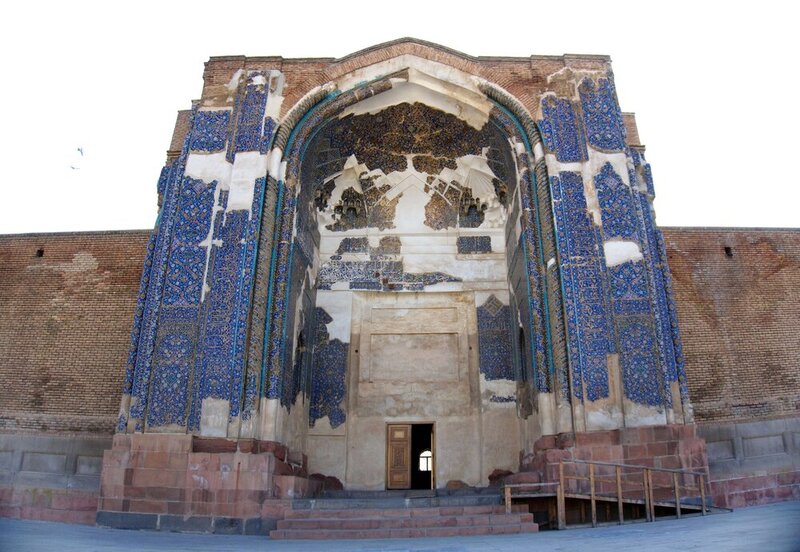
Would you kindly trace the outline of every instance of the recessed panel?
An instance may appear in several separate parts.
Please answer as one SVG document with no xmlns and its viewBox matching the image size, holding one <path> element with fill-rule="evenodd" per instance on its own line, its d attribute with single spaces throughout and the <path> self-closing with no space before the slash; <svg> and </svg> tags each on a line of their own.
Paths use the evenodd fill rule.
<svg viewBox="0 0 800 552">
<path fill-rule="evenodd" d="M 371 381 L 388 381 L 409 383 L 424 382 L 458 381 L 458 334 L 374 334 L 370 336 L 371 364 Z"/>
</svg>

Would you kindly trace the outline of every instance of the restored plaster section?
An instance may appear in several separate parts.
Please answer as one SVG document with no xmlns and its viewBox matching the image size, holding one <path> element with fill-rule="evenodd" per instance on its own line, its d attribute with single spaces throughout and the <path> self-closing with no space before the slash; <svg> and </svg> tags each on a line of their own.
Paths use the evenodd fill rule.
<svg viewBox="0 0 800 552">
<path fill-rule="evenodd" d="M 618 240 L 608 240 L 603 243 L 604 251 L 606 262 L 606 266 L 611 267 L 617 266 L 626 262 L 633 261 L 639 261 L 643 259 L 642 253 L 638 243 L 630 241 Z"/>
<path fill-rule="evenodd" d="M 456 98 L 461 105 L 469 105 L 476 113 L 485 112 L 485 123 L 493 105 L 479 89 L 476 78 L 451 66 L 428 60 L 409 54 L 405 54 L 355 71 L 336 80 L 336 85 L 339 90 L 350 90 L 360 83 L 372 81 L 381 77 L 397 74 L 409 83 L 419 85 L 442 96 Z M 431 106 L 446 110 L 449 103 L 444 100 L 439 100 L 440 104 Z M 425 92 L 420 98 L 430 98 L 430 92 Z M 392 95 L 384 103 L 391 106 Z M 477 129 L 483 124 L 473 124 Z"/>
</svg>

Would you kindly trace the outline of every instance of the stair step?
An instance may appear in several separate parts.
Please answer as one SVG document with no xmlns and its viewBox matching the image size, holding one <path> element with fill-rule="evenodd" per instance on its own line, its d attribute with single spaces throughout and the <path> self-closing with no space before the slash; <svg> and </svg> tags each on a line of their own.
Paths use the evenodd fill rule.
<svg viewBox="0 0 800 552">
<path fill-rule="evenodd" d="M 446 506 L 426 508 L 411 507 L 405 508 L 377 508 L 317 509 L 294 509 L 286 512 L 285 519 L 332 518 L 340 519 L 349 518 L 388 518 L 429 516 L 452 516 L 490 514 L 505 514 L 505 507 L 501 505 L 478 505 L 476 506 Z M 527 505 L 512 505 L 512 512 L 521 513 L 527 512 Z"/>
<path fill-rule="evenodd" d="M 443 496 L 418 497 L 402 496 L 386 496 L 374 494 L 369 498 L 364 497 L 354 498 L 297 499 L 293 501 L 293 509 L 297 510 L 304 509 L 341 509 L 400 508 L 417 508 L 426 507 L 496 505 L 502 502 L 501 494 L 495 493 Z"/>
<path fill-rule="evenodd" d="M 345 519 L 327 518 L 287 519 L 278 521 L 277 528 L 281 530 L 285 529 L 332 530 L 344 529 L 348 530 L 365 529 L 376 529 L 383 528 L 387 529 L 410 528 L 485 526 L 488 525 L 493 526 L 523 524 L 533 522 L 533 516 L 529 513 L 518 513 L 516 514 L 495 514 L 448 516 L 420 516 L 400 518 L 374 517 L 368 518 L 364 517 Z"/>
<path fill-rule="evenodd" d="M 538 531 L 538 526 L 534 523 L 516 523 L 518 524 L 494 525 L 462 526 L 402 528 L 354 529 L 325 530 L 321 529 L 278 529 L 270 532 L 270 537 L 274 539 L 313 539 L 317 540 L 352 539 L 374 539 L 397 538 L 468 536 L 498 534 L 508 534 L 529 533 Z"/>
</svg>

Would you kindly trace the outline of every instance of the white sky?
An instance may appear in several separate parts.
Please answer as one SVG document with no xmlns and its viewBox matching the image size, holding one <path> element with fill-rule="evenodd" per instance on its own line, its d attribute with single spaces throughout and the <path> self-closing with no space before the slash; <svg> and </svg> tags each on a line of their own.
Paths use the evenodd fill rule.
<svg viewBox="0 0 800 552">
<path fill-rule="evenodd" d="M 155 222 L 156 181 L 170 141 L 176 113 L 201 94 L 203 63 L 212 55 L 281 55 L 285 57 L 340 57 L 366 47 L 405 36 L 431 41 L 472 55 L 610 54 L 622 109 L 635 112 L 656 183 L 658 222 L 663 226 L 799 226 L 800 183 L 795 169 L 800 126 L 798 16 L 792 2 L 634 2 L 596 1 L 448 2 L 405 0 L 394 2 L 239 1 L 39 2 L 6 2 L 0 15 L 0 98 L 5 111 L 0 117 L 0 157 L 3 212 L 0 233 L 151 228 Z"/>
</svg>

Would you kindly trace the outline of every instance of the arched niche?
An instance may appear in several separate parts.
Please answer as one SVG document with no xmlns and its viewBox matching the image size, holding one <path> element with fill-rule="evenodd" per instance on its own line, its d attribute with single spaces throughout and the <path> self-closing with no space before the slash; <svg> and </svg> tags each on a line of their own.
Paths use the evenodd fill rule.
<svg viewBox="0 0 800 552">
<path fill-rule="evenodd" d="M 379 420 L 422 417 L 433 421 L 439 411 L 422 409 L 424 394 L 468 422 L 459 435 L 491 435 L 509 416 L 488 420 L 486 407 L 510 402 L 521 429 L 512 431 L 517 443 L 474 443 L 484 451 L 496 448 L 516 453 L 524 433 L 541 434 L 571 429 L 562 305 L 550 194 L 537 128 L 518 102 L 494 85 L 434 62 L 404 59 L 405 66 L 340 92 L 362 74 L 347 76 L 306 96 L 285 117 L 272 146 L 265 216 L 260 241 L 255 290 L 267 296 L 261 312 L 257 301 L 251 318 L 249 363 L 259 363 L 263 374 L 262 396 L 272 405 L 260 433 L 303 450 L 322 420 L 331 437 L 341 436 L 349 414 L 363 410 L 371 425 Z M 376 374 L 390 369 L 403 336 L 385 339 L 381 362 L 363 362 L 365 350 L 374 346 L 374 340 L 363 341 L 366 326 L 384 328 L 371 335 L 392 335 L 367 312 L 378 306 L 382 313 L 445 308 L 454 304 L 455 324 L 442 320 L 417 321 L 422 333 L 419 344 L 454 352 L 455 364 L 449 394 L 426 387 L 410 408 L 379 412 L 375 406 L 385 395 L 387 386 L 375 385 Z M 479 271 L 447 270 L 448 260 L 460 265 L 505 264 L 501 286 L 495 268 L 487 285 Z M 480 478 L 485 464 L 495 465 L 489 453 L 482 454 L 468 479 Z M 332 300 L 351 317 L 345 324 L 325 308 Z M 507 349 L 495 347 L 481 337 L 486 334 L 507 336 Z M 377 471 L 357 483 L 365 488 L 379 486 Z M 447 361 L 430 360 L 439 371 L 447 370 Z M 389 60 L 383 68 L 395 69 L 397 61 Z M 412 366 L 426 360 L 411 356 Z M 311 405 L 296 406 L 300 396 Z M 322 298 L 343 291 L 339 299 Z M 410 394 L 401 384 L 400 397 Z"/>
</svg>

